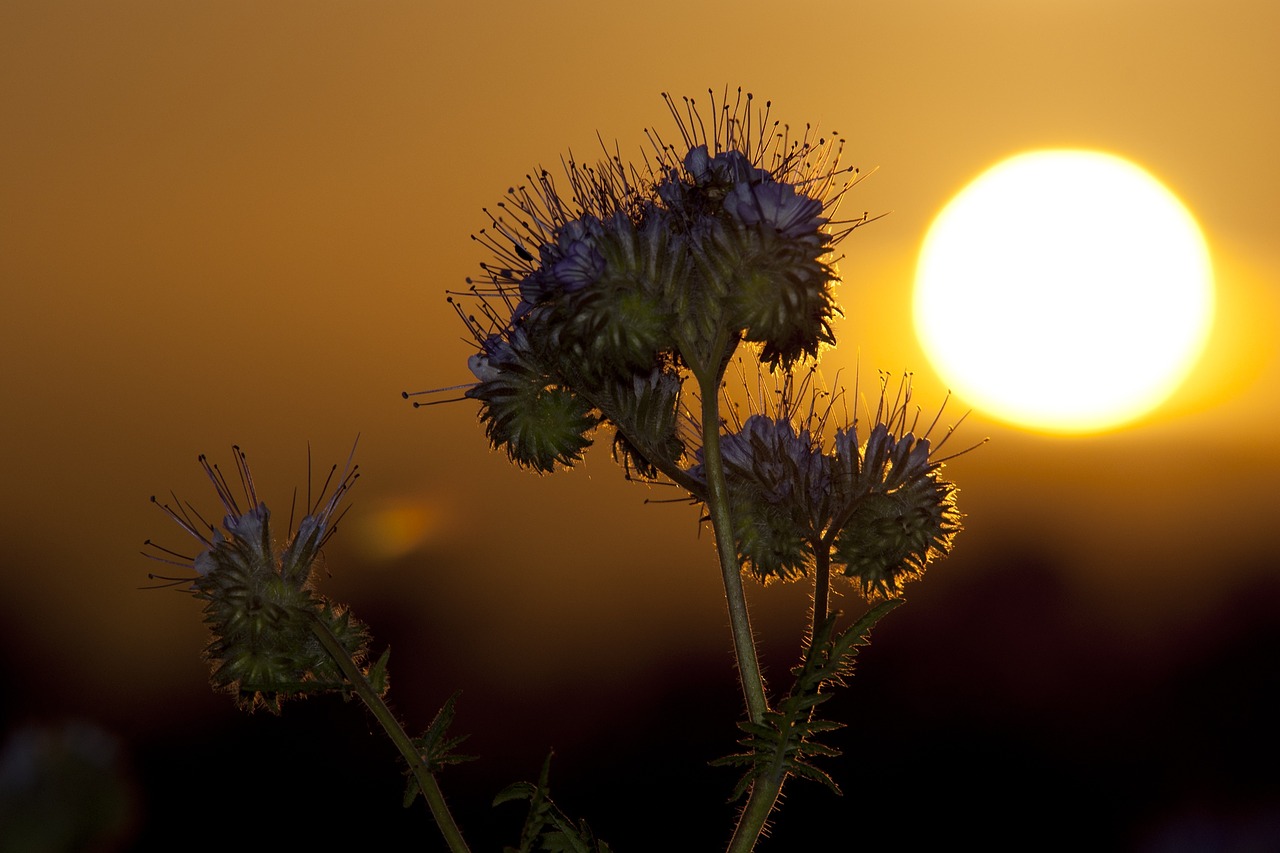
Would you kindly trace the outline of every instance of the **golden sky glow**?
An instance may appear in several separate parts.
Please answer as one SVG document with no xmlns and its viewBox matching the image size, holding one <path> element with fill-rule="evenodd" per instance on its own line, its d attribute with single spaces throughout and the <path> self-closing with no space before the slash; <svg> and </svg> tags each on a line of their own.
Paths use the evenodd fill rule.
<svg viewBox="0 0 1280 853">
<path fill-rule="evenodd" d="M 1280 5 L 1268 0 L 1002 0 L 808 4 L 652 2 L 607 8 L 598 2 L 379 3 L 8 0 L 0 5 L 0 376 L 6 462 L 0 506 L 0 599 L 9 681 L 45 688 L 38 710 L 101 715 L 114 725 L 174 729 L 230 712 L 222 697 L 205 697 L 197 603 L 170 592 L 139 592 L 152 566 L 137 554 L 145 538 L 180 541 L 147 498 L 171 489 L 203 508 L 213 504 L 195 457 L 244 446 L 263 492 L 282 505 L 305 476 L 308 441 L 318 465 L 341 462 L 359 432 L 361 477 L 344 529 L 327 550 L 326 590 L 374 613 L 396 613 L 433 638 L 467 636 L 466 655 L 496 683 L 543 684 L 609 657 L 585 638 L 609 634 L 639 670 L 697 644 L 729 648 L 709 534 L 698 535 L 695 511 L 623 481 L 602 441 L 582 470 L 543 478 L 517 471 L 487 446 L 470 402 L 412 410 L 399 393 L 468 381 L 470 342 L 444 298 L 486 259 L 469 236 L 488 222 L 481 210 L 539 166 L 557 169 L 564 151 L 591 160 L 602 138 L 628 158 L 644 152 L 644 127 L 670 128 L 660 91 L 693 95 L 743 85 L 793 125 L 811 122 L 846 139 L 845 160 L 871 172 L 843 201 L 848 215 L 888 213 L 841 244 L 839 348 L 828 356 L 826 375 L 914 370 L 918 401 L 930 412 L 949 390 L 915 339 L 911 296 L 918 250 L 933 219 L 976 174 L 1019 151 L 1066 148 L 1108 151 L 1143 166 L 1173 190 L 1203 228 L 1217 279 L 1216 323 L 1197 368 L 1153 414 L 1125 431 L 1075 438 L 1026 433 L 976 411 L 962 430 L 990 444 L 950 465 L 967 519 L 954 556 L 923 581 L 922 609 L 1016 554 L 1034 553 L 1125 637 L 1166 638 L 1249 579 L 1271 571 L 1280 409 L 1280 250 L 1275 239 L 1280 182 Z M 753 590 L 760 632 L 785 623 L 798 594 Z"/>
</svg>

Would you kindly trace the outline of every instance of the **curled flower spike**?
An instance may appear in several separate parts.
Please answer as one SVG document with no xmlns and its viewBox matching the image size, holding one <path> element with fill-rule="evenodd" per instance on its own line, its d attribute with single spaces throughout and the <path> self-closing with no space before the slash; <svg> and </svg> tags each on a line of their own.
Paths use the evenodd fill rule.
<svg viewBox="0 0 1280 853">
<path fill-rule="evenodd" d="M 859 179 L 857 170 L 839 165 L 844 141 L 820 135 L 808 125 L 798 136 L 739 89 L 736 99 L 711 97 L 706 116 L 692 100 L 664 96 L 678 133 L 670 145 L 656 130 L 645 130 L 652 151 L 638 166 L 627 166 L 615 152 L 594 166 L 567 159 L 561 184 L 545 169 L 509 190 L 495 212 L 486 210 L 491 225 L 472 237 L 494 256 L 480 266 L 485 276 L 449 297 L 479 349 L 468 364 L 477 380 L 464 394 L 479 401 L 488 439 L 517 463 L 543 472 L 577 461 L 597 424 L 613 427 L 625 459 L 640 472 L 659 471 L 683 485 L 685 443 L 674 439 L 668 412 L 683 411 L 679 390 L 690 373 L 704 388 L 715 384 L 741 340 L 756 342 L 766 364 L 785 368 L 833 343 L 831 322 L 836 313 L 834 246 L 868 218 L 836 219 L 840 199 Z M 672 376 L 676 395 L 653 393 L 652 376 Z"/>
<path fill-rule="evenodd" d="M 332 605 L 311 588 L 321 548 L 336 529 L 339 504 L 360 475 L 350 462 L 335 483 L 336 464 L 313 502 L 308 481 L 308 512 L 282 547 L 273 542 L 270 511 L 258 495 L 244 452 L 233 447 L 243 504 L 219 467 L 200 455 L 199 461 L 213 485 L 225 514 L 220 528 L 207 521 L 191 504 L 174 497 L 172 505 L 151 499 L 202 547 L 193 558 L 146 541 L 163 556 L 146 555 L 193 571 L 189 583 L 194 596 L 205 602 L 204 613 L 213 635 L 204 653 L 212 666 L 211 680 L 216 689 L 232 693 L 245 708 L 265 707 L 278 713 L 281 699 L 294 694 L 343 689 L 344 679 L 339 668 L 313 635 L 311 620 L 320 619 L 356 661 L 367 654 L 367 632 L 346 610 Z M 185 584 L 188 579 L 165 578 Z"/>
<path fill-rule="evenodd" d="M 910 379 L 906 376 L 891 399 L 885 378 L 867 442 L 859 442 L 858 420 L 837 428 L 830 443 L 823 440 L 843 396 L 818 390 L 815 368 L 784 373 L 769 392 L 763 376 L 747 404 L 757 411 L 735 424 L 721 441 L 739 551 L 744 566 L 760 581 L 793 579 L 833 564 L 869 599 L 900 596 L 905 583 L 920 576 L 931 559 L 947 554 L 962 519 L 955 505 L 955 487 L 941 476 L 943 460 L 935 457 L 954 427 L 932 448 L 929 437 L 942 413 L 917 437 L 920 411 L 912 411 Z M 688 471 L 697 480 L 703 477 L 700 462 Z"/>
</svg>

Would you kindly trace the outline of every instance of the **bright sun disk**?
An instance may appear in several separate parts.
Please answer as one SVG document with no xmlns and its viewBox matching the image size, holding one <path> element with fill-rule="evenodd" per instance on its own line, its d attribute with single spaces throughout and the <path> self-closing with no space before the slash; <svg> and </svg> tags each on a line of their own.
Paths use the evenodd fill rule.
<svg viewBox="0 0 1280 853">
<path fill-rule="evenodd" d="M 1065 433 L 1096 432 L 1116 427 L 1149 412 L 1170 396 L 1193 367 L 1205 344 L 1213 314 L 1213 274 L 1206 243 L 1193 217 L 1175 195 L 1142 168 L 1114 155 L 1082 150 L 1042 150 L 1014 156 L 989 169 L 958 193 L 935 218 L 925 239 L 918 263 L 914 300 L 915 328 L 931 363 L 961 399 L 1003 420 L 1042 431 Z"/>
</svg>

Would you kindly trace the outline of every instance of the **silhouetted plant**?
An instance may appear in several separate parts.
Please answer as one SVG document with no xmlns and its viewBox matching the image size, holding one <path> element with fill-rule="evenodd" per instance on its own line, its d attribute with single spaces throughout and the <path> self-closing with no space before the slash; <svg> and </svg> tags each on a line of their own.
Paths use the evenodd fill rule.
<svg viewBox="0 0 1280 853">
<path fill-rule="evenodd" d="M 678 134 L 672 143 L 648 129 L 651 153 L 636 167 L 614 154 L 591 166 L 569 159 L 559 180 L 543 169 L 509 192 L 474 239 L 493 255 L 467 290 L 449 297 L 476 345 L 464 396 L 480 403 L 480 420 L 491 443 L 518 465 L 544 474 L 576 464 L 600 431 L 612 433 L 612 452 L 630 479 L 674 485 L 702 508 L 715 536 L 745 707 L 741 752 L 716 762 L 744 770 L 732 798 L 746 798 L 728 850 L 753 850 L 788 777 L 813 780 L 840 792 L 820 761 L 839 753 L 820 738 L 843 724 L 814 716 L 845 678 L 876 620 L 902 603 L 903 587 L 949 550 L 960 525 L 953 485 L 942 477 L 941 441 L 930 442 L 942 412 L 922 429 L 907 376 L 894 389 L 885 375 L 865 425 L 848 411 L 861 401 L 822 387 L 816 361 L 835 341 L 837 245 L 869 217 L 840 218 L 838 208 L 860 173 L 840 164 L 844 141 L 806 129 L 795 134 L 739 90 L 735 99 L 711 97 L 709 110 L 665 96 Z M 191 558 L 162 548 L 157 558 L 191 569 L 190 590 L 205 603 L 214 687 L 234 694 L 242 706 L 279 711 L 282 700 L 315 692 L 354 694 L 367 704 L 401 751 L 409 775 L 405 804 L 423 795 L 452 851 L 468 849 L 441 796 L 435 774 L 466 757 L 454 753 L 462 738 L 450 735 L 456 693 L 420 738 L 409 738 L 385 704 L 388 652 L 367 666 L 369 631 L 313 589 L 314 562 L 334 527 L 338 505 L 358 476 L 351 462 L 278 547 L 243 454 L 235 449 L 243 506 L 221 471 L 200 458 L 226 512 L 220 528 L 177 497 L 162 509 L 197 541 L 200 552 Z M 760 672 L 742 582 L 744 575 L 764 584 L 808 579 L 814 586 L 812 618 L 788 692 L 770 696 Z M 609 852 L 584 822 L 569 818 L 549 797 L 549 756 L 537 783 L 519 782 L 499 794 L 494 804 L 526 799 L 530 810 L 516 851 Z M 832 576 L 846 579 L 871 607 L 845 627 L 828 605 Z M 743 400 L 726 391 L 726 370 L 737 363 Z"/>
</svg>

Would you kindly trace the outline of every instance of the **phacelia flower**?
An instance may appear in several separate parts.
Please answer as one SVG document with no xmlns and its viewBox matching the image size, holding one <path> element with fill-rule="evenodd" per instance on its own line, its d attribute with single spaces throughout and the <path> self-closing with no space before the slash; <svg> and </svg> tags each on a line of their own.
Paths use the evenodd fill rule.
<svg viewBox="0 0 1280 853">
<path fill-rule="evenodd" d="M 563 190 L 545 169 L 509 190 L 487 227 L 473 237 L 494 255 L 481 266 L 485 276 L 451 299 L 479 348 L 470 365 L 478 381 L 465 395 L 478 400 L 489 440 L 520 464 L 543 472 L 575 462 L 598 424 L 613 427 L 618 447 L 641 469 L 657 468 L 680 483 L 689 449 L 671 428 L 670 411 L 683 411 L 678 392 L 688 374 L 703 384 L 716 382 L 741 341 L 754 342 L 765 363 L 785 369 L 833 342 L 830 323 L 838 311 L 832 289 L 837 280 L 832 253 L 839 240 L 868 219 L 839 220 L 836 208 L 858 171 L 839 165 L 844 141 L 819 135 L 810 126 L 796 136 L 740 90 L 736 100 L 711 98 L 709 122 L 691 99 L 665 98 L 679 135 L 670 145 L 654 131 L 645 131 L 653 150 L 639 166 L 628 166 L 614 153 L 593 167 L 568 159 Z M 642 411 L 618 389 L 643 388 L 656 376 L 672 376 L 676 393 L 640 395 L 659 410 Z"/>
<path fill-rule="evenodd" d="M 190 579 L 165 579 L 189 585 L 194 596 L 205 602 L 204 613 L 213 635 L 204 652 L 212 667 L 211 681 L 216 689 L 232 693 L 247 708 L 265 707 L 278 712 L 281 699 L 294 694 L 343 688 L 343 674 L 314 635 L 313 622 L 321 620 L 357 662 L 366 656 L 368 636 L 362 625 L 314 591 L 312 581 L 321 548 L 336 529 L 340 502 L 359 476 L 350 463 L 329 494 L 335 466 L 316 500 L 308 499 L 308 512 L 282 546 L 273 540 L 270 511 L 259 498 L 244 453 L 233 447 L 244 504 L 221 471 L 202 455 L 199 460 L 216 491 L 225 514 L 220 528 L 206 520 L 192 505 L 175 497 L 172 505 L 151 499 L 201 547 L 193 558 L 146 541 L 163 556 L 147 556 L 194 571 Z"/>
<path fill-rule="evenodd" d="M 865 443 L 860 442 L 857 420 L 836 430 L 829 444 L 822 438 L 842 397 L 815 390 L 816 370 L 785 373 L 777 384 L 771 405 L 760 395 L 749 403 L 759 409 L 723 436 L 721 446 L 738 551 L 743 566 L 762 582 L 793 579 L 810 573 L 818 565 L 832 565 L 869 599 L 901 595 L 905 583 L 920 576 L 930 561 L 947 553 L 960 526 L 954 486 L 940 475 L 944 462 L 935 455 L 951 431 L 933 448 L 928 437 L 937 420 L 918 439 L 919 412 L 912 413 L 910 383 L 905 378 L 895 398 L 890 401 L 883 383 L 872 427 Z M 700 459 L 687 473 L 699 482 L 705 477 Z"/>
</svg>

